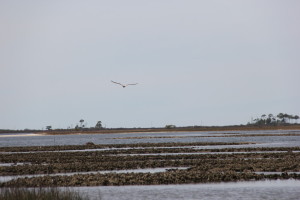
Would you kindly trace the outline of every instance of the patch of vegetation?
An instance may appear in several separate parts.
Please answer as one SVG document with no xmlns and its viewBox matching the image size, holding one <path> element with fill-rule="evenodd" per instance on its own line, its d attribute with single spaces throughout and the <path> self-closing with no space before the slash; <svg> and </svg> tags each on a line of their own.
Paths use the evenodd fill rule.
<svg viewBox="0 0 300 200">
<path fill-rule="evenodd" d="M 0 199 L 3 200 L 54 200 L 52 199 L 59 200 L 88 200 L 88 197 L 86 196 L 81 195 L 77 192 L 76 192 L 69 190 L 60 190 L 57 188 L 29 188 L 31 189 L 25 188 L 1 188 L 0 191 Z"/>
<path fill-rule="evenodd" d="M 299 116 L 297 115 L 295 115 L 280 113 L 278 115 L 268 114 L 269 115 L 264 114 L 259 118 L 254 119 L 251 123 L 251 124 L 260 125 L 278 125 L 292 123 L 297 123 Z"/>
</svg>

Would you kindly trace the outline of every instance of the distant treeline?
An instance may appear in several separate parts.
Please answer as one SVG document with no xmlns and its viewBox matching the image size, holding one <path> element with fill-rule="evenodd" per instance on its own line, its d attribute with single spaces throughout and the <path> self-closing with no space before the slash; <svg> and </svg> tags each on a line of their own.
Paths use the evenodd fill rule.
<svg viewBox="0 0 300 200">
<path fill-rule="evenodd" d="M 259 118 L 254 119 L 247 123 L 247 125 L 242 125 L 216 126 L 192 126 L 178 127 L 174 125 L 167 125 L 164 127 L 159 127 L 143 128 L 139 127 L 127 128 L 107 128 L 102 126 L 102 122 L 98 121 L 94 127 L 87 127 L 84 123 L 83 125 L 84 120 L 82 119 L 79 121 L 81 125 L 77 124 L 75 128 L 59 129 L 52 129 L 52 126 L 46 126 L 46 131 L 44 130 L 29 129 L 19 130 L 0 129 L 0 134 L 7 133 L 29 133 L 46 132 L 67 134 L 69 133 L 84 132 L 97 133 L 101 132 L 106 133 L 131 132 L 146 132 L 153 131 L 157 132 L 162 131 L 169 131 L 170 129 L 173 131 L 200 131 L 223 130 L 244 130 L 261 128 L 265 127 L 266 129 L 271 128 L 271 125 L 276 125 L 277 129 L 280 126 L 284 127 L 289 126 L 289 127 L 294 125 L 299 126 L 298 122 L 299 116 L 295 115 L 280 113 L 276 115 L 270 114 L 264 114 Z"/>
<path fill-rule="evenodd" d="M 295 115 L 280 113 L 276 115 L 276 116 L 272 114 L 267 114 L 269 115 L 264 114 L 259 118 L 254 119 L 250 124 L 261 125 L 271 125 L 284 124 L 293 123 L 297 123 L 299 116 L 297 115 Z"/>
<path fill-rule="evenodd" d="M 34 133 L 39 132 L 42 130 L 30 129 L 22 129 L 18 130 L 4 129 L 0 129 L 0 133 Z"/>
</svg>

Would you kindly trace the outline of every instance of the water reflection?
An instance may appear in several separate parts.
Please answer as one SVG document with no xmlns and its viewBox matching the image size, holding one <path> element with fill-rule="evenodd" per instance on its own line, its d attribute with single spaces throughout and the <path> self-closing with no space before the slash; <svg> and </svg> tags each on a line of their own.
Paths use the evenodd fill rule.
<svg viewBox="0 0 300 200">
<path fill-rule="evenodd" d="M 121 186 L 123 187 L 116 186 L 94 187 L 78 187 L 73 189 L 86 194 L 93 200 L 99 199 L 99 197 L 103 200 L 138 200 L 142 199 L 147 200 L 157 199 L 172 200 L 180 200 L 184 199 L 195 200 L 201 199 L 202 200 L 229 200 L 252 199 L 281 200 L 289 199 L 290 200 L 299 200 L 300 194 L 300 181 L 291 179 L 289 180 L 262 181 L 250 182 L 252 181 L 242 182 L 219 183 L 199 184 L 176 185 L 142 186 Z"/>
<path fill-rule="evenodd" d="M 271 131 L 220 131 L 186 132 L 141 133 L 104 134 L 92 134 L 70 135 L 53 135 L 17 137 L 0 137 L 0 147 L 17 146 L 39 146 L 62 145 L 81 145 L 90 142 L 97 144 L 122 144 L 145 143 L 160 143 L 179 142 L 183 143 L 198 142 L 229 142 L 231 143 L 248 142 L 258 143 L 253 147 L 291 147 L 300 146 L 300 136 L 264 136 L 262 135 L 269 134 L 277 135 L 284 134 L 300 134 L 300 130 L 273 130 Z M 247 135 L 247 137 L 222 137 L 223 135 Z M 262 136 L 248 136 L 253 134 Z M 214 137 L 204 137 L 206 136 L 216 136 Z M 135 138 L 142 138 L 140 139 L 133 139 Z"/>
</svg>

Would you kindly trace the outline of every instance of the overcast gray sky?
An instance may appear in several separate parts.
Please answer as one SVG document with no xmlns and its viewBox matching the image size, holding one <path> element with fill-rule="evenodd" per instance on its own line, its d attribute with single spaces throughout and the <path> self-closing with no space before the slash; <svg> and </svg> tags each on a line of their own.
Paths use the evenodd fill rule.
<svg viewBox="0 0 300 200">
<path fill-rule="evenodd" d="M 164 0 L 126 0 L 96 1 L 63 0 L 45 1 L 37 0 L 21 1 L 0 0 L 0 129 L 19 129 L 30 128 L 41 129 L 50 124 L 55 128 L 66 128 L 78 124 L 80 119 L 84 119 L 88 126 L 94 126 L 98 120 L 108 127 L 157 127 L 173 124 L 178 126 L 201 125 L 220 125 L 245 124 L 253 118 L 269 113 L 276 114 L 280 112 L 300 115 L 299 99 L 300 71 L 300 1 L 296 0 Z M 112 83 L 111 80 L 122 82 L 139 82 L 137 86 L 123 88 Z"/>
</svg>

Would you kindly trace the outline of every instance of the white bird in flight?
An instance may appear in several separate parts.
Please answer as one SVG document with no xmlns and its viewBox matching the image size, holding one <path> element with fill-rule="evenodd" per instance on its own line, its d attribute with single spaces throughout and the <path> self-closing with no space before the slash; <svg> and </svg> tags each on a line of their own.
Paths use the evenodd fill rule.
<svg viewBox="0 0 300 200">
<path fill-rule="evenodd" d="M 116 84 L 117 84 L 121 85 L 124 89 L 126 86 L 133 85 L 137 85 L 138 83 L 124 84 L 113 81 L 110 81 Z"/>
</svg>

